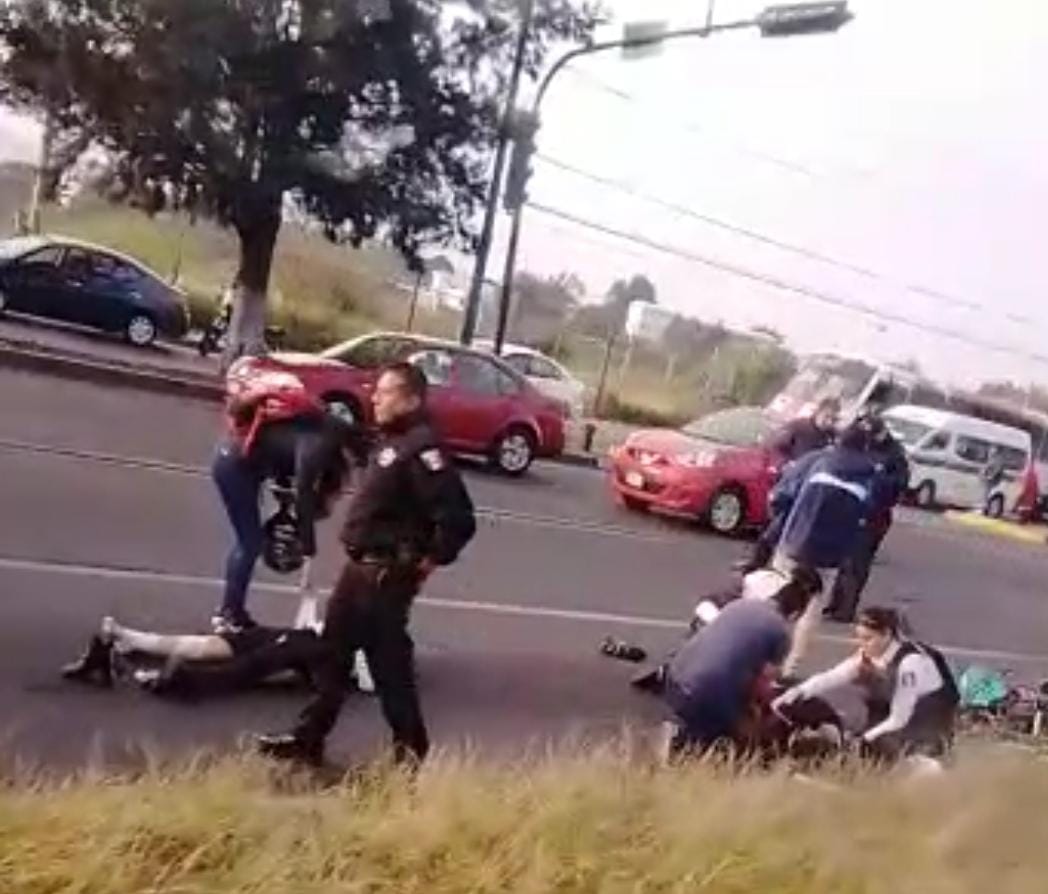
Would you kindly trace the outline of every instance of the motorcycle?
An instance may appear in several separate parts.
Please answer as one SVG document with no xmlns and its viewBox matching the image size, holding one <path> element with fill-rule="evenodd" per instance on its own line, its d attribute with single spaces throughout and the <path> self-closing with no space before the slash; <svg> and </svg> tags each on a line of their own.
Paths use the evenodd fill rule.
<svg viewBox="0 0 1048 894">
<path fill-rule="evenodd" d="M 199 355 L 204 358 L 217 351 L 221 351 L 225 347 L 232 315 L 232 301 L 223 297 L 220 309 L 211 319 L 205 327 L 197 347 Z M 281 350 L 285 333 L 282 327 L 274 326 L 265 326 L 264 337 L 267 347 L 274 350 Z"/>
<path fill-rule="evenodd" d="M 957 678 L 961 697 L 958 720 L 960 729 L 966 732 L 984 732 L 1001 739 L 1028 742 L 1041 740 L 1048 728 L 1048 680 L 1035 685 L 1013 683 L 1011 671 L 998 672 L 973 664 Z"/>
</svg>

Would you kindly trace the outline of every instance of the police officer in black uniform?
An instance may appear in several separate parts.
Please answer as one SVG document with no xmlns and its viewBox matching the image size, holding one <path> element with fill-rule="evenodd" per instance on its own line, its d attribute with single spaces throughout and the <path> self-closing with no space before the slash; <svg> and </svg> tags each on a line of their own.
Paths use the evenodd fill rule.
<svg viewBox="0 0 1048 894">
<path fill-rule="evenodd" d="M 397 762 L 421 762 L 430 747 L 416 688 L 412 640 L 408 632 L 409 609 L 423 582 L 436 567 L 452 564 L 476 532 L 473 504 L 456 469 L 451 465 L 426 417 L 426 380 L 422 372 L 410 364 L 398 363 L 384 369 L 373 394 L 374 416 L 381 433 L 348 511 L 342 537 L 348 558 L 328 605 L 322 638 L 326 647 L 313 674 L 318 695 L 305 707 L 291 733 L 260 736 L 259 751 L 268 756 L 317 764 L 323 761 L 324 741 L 338 720 L 356 648 L 364 650 L 383 712 L 393 734 L 394 757 Z"/>
</svg>

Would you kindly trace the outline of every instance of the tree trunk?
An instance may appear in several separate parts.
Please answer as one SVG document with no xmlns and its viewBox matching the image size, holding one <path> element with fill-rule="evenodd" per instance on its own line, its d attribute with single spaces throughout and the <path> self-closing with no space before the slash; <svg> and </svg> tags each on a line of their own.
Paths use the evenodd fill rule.
<svg viewBox="0 0 1048 894">
<path fill-rule="evenodd" d="M 240 356 L 260 356 L 266 353 L 265 331 L 267 294 L 276 242 L 281 220 L 279 201 L 258 214 L 237 223 L 236 227 L 240 244 L 240 260 L 234 288 L 233 309 L 222 365 L 223 371 Z"/>
</svg>

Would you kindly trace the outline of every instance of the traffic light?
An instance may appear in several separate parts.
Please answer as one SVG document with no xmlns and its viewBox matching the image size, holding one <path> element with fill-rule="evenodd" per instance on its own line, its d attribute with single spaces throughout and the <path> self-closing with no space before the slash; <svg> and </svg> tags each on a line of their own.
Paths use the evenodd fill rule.
<svg viewBox="0 0 1048 894">
<path fill-rule="evenodd" d="M 771 37 L 833 32 L 837 30 L 852 19 L 854 15 L 849 11 L 847 0 L 827 0 L 827 2 L 811 2 L 770 6 L 758 15 L 757 22 L 762 36 Z"/>
<path fill-rule="evenodd" d="M 535 137 L 538 127 L 538 118 L 530 112 L 517 111 L 508 123 L 513 143 L 503 198 L 503 205 L 506 211 L 514 212 L 527 202 L 526 185 L 532 173 L 531 160 L 536 148 Z"/>
<path fill-rule="evenodd" d="M 503 202 L 505 210 L 512 212 L 525 204 L 528 198 L 526 190 L 527 183 L 532 173 L 530 161 L 535 148 L 534 141 L 529 141 L 514 142 L 504 191 Z"/>
</svg>

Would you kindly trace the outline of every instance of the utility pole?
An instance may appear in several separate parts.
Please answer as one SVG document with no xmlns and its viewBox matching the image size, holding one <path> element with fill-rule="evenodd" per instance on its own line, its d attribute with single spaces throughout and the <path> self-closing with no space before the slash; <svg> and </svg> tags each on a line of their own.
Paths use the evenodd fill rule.
<svg viewBox="0 0 1048 894">
<path fill-rule="evenodd" d="M 27 226 L 30 232 L 39 233 L 41 229 L 41 209 L 44 199 L 45 180 L 50 176 L 50 172 L 53 138 L 53 120 L 49 109 L 45 109 L 44 124 L 39 161 L 35 173 L 29 208 L 27 215 Z"/>
<path fill-rule="evenodd" d="M 515 215 L 508 245 L 502 282 L 494 344 L 494 353 L 500 356 L 505 338 L 511 301 L 520 231 L 518 211 L 527 201 L 526 185 L 531 175 L 531 159 L 535 150 L 535 137 L 539 124 L 537 115 L 515 109 L 510 130 L 513 142 L 509 171 L 507 175 L 503 202 L 505 209 Z"/>
<path fill-rule="evenodd" d="M 604 355 L 596 394 L 595 396 L 593 413 L 595 417 L 600 417 L 603 407 L 607 382 L 607 378 L 612 355 L 616 341 L 616 334 L 614 330 L 609 327 L 606 338 Z"/>
<path fill-rule="evenodd" d="M 406 331 L 410 333 L 412 330 L 416 312 L 420 289 L 425 271 L 423 269 L 418 271 L 415 282 L 408 316 L 406 324 Z"/>
<path fill-rule="evenodd" d="M 512 112 L 516 107 L 525 54 L 533 17 L 535 0 L 523 0 L 522 18 L 503 115 L 499 123 L 499 131 L 491 181 L 489 188 L 483 225 L 465 308 L 460 335 L 461 343 L 468 346 L 472 341 L 475 334 L 488 258 L 490 251 L 506 159 L 509 140 L 507 125 Z"/>
</svg>

